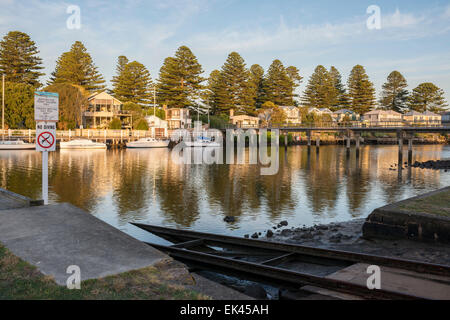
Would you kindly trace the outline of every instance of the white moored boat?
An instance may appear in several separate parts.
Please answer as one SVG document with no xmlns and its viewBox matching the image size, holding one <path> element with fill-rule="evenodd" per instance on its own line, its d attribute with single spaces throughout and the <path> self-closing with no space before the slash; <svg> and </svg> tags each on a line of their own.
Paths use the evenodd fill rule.
<svg viewBox="0 0 450 320">
<path fill-rule="evenodd" d="M 107 149 L 107 145 L 105 143 L 95 142 L 90 140 L 80 139 L 76 139 L 78 140 L 73 140 L 65 142 L 60 142 L 60 149 Z"/>
<path fill-rule="evenodd" d="M 136 141 L 126 143 L 126 147 L 129 148 L 167 148 L 169 144 L 170 140 L 158 140 L 154 138 L 143 138 Z"/>
<path fill-rule="evenodd" d="M 0 150 L 24 150 L 35 149 L 35 144 L 31 143 L 25 143 L 25 142 L 21 140 L 9 141 L 0 140 Z"/>
<path fill-rule="evenodd" d="M 219 147 L 221 146 L 220 143 L 214 141 L 210 138 L 209 137 L 199 136 L 193 141 L 184 141 L 185 146 L 188 147 Z"/>
</svg>

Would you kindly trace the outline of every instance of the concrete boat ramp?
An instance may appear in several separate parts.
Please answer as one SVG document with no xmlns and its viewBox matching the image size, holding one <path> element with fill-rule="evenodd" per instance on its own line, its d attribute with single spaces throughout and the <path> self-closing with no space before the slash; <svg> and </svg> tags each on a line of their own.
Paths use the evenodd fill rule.
<svg viewBox="0 0 450 320">
<path fill-rule="evenodd" d="M 9 249 L 12 253 L 38 268 L 42 274 L 51 276 L 60 285 L 65 286 L 70 275 L 66 272 L 68 267 L 74 265 L 79 266 L 81 273 L 81 280 L 95 279 L 152 266 L 163 260 L 171 259 L 169 256 L 126 234 L 84 211 L 72 205 L 65 203 L 43 206 L 43 202 L 39 200 L 33 200 L 0 188 L 0 243 Z M 193 272 L 191 276 L 195 279 L 195 284 L 185 287 L 219 300 L 251 300 L 252 298 L 225 286 L 211 281 Z"/>
<path fill-rule="evenodd" d="M 16 255 L 26 261 L 38 267 L 43 274 L 52 276 L 58 284 L 65 285 L 70 274 L 66 273 L 69 266 L 74 265 L 79 266 L 81 271 L 81 279 L 84 280 L 103 277 L 150 266 L 168 257 L 164 254 L 120 231 L 78 208 L 66 203 L 46 206 L 35 206 L 1 210 L 6 200 L 2 198 L 0 205 L 0 242 Z"/>
</svg>

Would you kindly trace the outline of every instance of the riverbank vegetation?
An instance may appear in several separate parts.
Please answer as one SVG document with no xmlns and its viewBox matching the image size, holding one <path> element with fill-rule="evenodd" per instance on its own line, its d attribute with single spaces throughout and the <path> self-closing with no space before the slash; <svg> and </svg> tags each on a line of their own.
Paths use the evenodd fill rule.
<svg viewBox="0 0 450 320">
<path fill-rule="evenodd" d="M 207 299 L 207 297 L 187 289 L 179 285 L 175 285 L 172 276 L 164 263 L 138 270 L 98 279 L 82 281 L 80 290 L 70 290 L 63 286 L 57 285 L 52 278 L 42 274 L 36 268 L 17 257 L 0 244 L 0 300 L 6 300 L 45 300 L 49 299 L 54 300 L 94 300 L 98 299 L 107 300 L 152 299 L 158 300 Z M 185 282 L 190 280 L 185 278 Z"/>
<path fill-rule="evenodd" d="M 378 99 L 374 85 L 364 67 L 358 64 L 353 67 L 345 84 L 339 71 L 335 66 L 326 67 L 321 65 L 317 66 L 307 82 L 305 90 L 300 94 L 297 89 L 305 78 L 296 66 L 286 66 L 276 58 L 266 70 L 258 64 L 249 66 L 238 52 L 231 52 L 222 66 L 211 72 L 206 78 L 202 66 L 191 49 L 185 46 L 178 47 L 174 55 L 165 59 L 157 78 L 153 79 L 146 66 L 137 61 L 131 61 L 125 56 L 119 56 L 117 60 L 116 75 L 111 79 L 112 88 L 107 89 L 105 80 L 95 64 L 93 59 L 82 42 L 77 41 L 57 59 L 55 69 L 52 73 L 46 87 L 38 80 L 44 75 L 41 71 L 43 67 L 37 46 L 27 34 L 19 31 L 10 31 L 0 42 L 0 72 L 6 75 L 5 121 L 8 128 L 31 128 L 35 125 L 32 120 L 33 98 L 32 92 L 36 89 L 58 91 L 61 101 L 70 100 L 74 90 L 60 87 L 70 85 L 75 87 L 84 96 L 100 90 L 106 90 L 122 102 L 136 104 L 141 107 L 140 116 L 148 115 L 155 99 L 159 106 L 165 105 L 169 108 L 176 107 L 191 107 L 211 116 L 226 117 L 232 108 L 236 115 L 245 114 L 254 116 L 266 112 L 264 105 L 270 103 L 276 106 L 297 106 L 302 108 L 303 113 L 310 108 L 327 108 L 331 110 L 346 109 L 362 114 L 376 108 L 405 112 L 412 110 L 421 112 L 428 111 L 437 112 L 444 111 L 448 106 L 442 89 L 430 82 L 421 83 L 409 93 L 406 78 L 399 71 L 394 71 L 389 74 Z M 72 128 L 80 125 L 80 109 L 85 110 L 87 102 L 77 98 L 75 103 L 61 104 L 64 115 L 58 125 L 64 128 Z M 306 123 L 325 122 L 326 119 L 306 119 Z M 143 126 L 138 116 L 133 122 L 134 126 Z"/>
</svg>

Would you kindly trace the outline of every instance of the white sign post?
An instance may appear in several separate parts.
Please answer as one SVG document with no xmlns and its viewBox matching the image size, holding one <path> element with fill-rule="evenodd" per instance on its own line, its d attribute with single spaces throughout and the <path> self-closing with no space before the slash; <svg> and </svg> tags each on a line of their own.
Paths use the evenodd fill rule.
<svg viewBox="0 0 450 320">
<path fill-rule="evenodd" d="M 56 123 L 59 118 L 59 113 L 58 109 L 59 101 L 59 97 L 57 93 L 41 92 L 36 91 L 35 94 L 34 106 L 35 110 L 36 132 L 36 150 L 42 152 L 42 196 L 44 201 L 44 205 L 48 205 L 48 151 L 56 151 Z"/>
</svg>

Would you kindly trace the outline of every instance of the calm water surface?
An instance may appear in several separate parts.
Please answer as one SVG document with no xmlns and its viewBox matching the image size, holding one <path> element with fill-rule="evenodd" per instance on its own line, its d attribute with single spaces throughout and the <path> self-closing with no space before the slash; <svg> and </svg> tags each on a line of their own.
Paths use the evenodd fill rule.
<svg viewBox="0 0 450 320">
<path fill-rule="evenodd" d="M 131 225 L 128 222 L 140 222 L 172 227 L 239 236 L 257 231 L 266 230 L 282 220 L 288 220 L 290 226 L 310 225 L 366 217 L 372 210 L 385 204 L 450 185 L 450 172 L 413 169 L 403 170 L 402 174 L 388 169 L 397 161 L 397 146 L 363 146 L 358 162 L 354 149 L 348 158 L 343 146 L 322 146 L 318 155 L 313 147 L 309 155 L 305 146 L 290 147 L 287 153 L 280 149 L 280 170 L 276 176 L 260 176 L 260 167 L 253 165 L 180 165 L 171 161 L 170 151 L 165 149 L 131 150 L 63 150 L 51 154 L 49 158 L 50 203 L 68 202 L 81 208 L 114 226 L 142 240 L 163 242 Z M 0 151 L 0 187 L 34 198 L 41 198 L 41 155 L 34 151 Z M 413 161 L 450 158 L 450 145 L 415 146 Z M 237 216 L 236 223 L 224 223 L 223 218 L 228 215 Z"/>
</svg>

